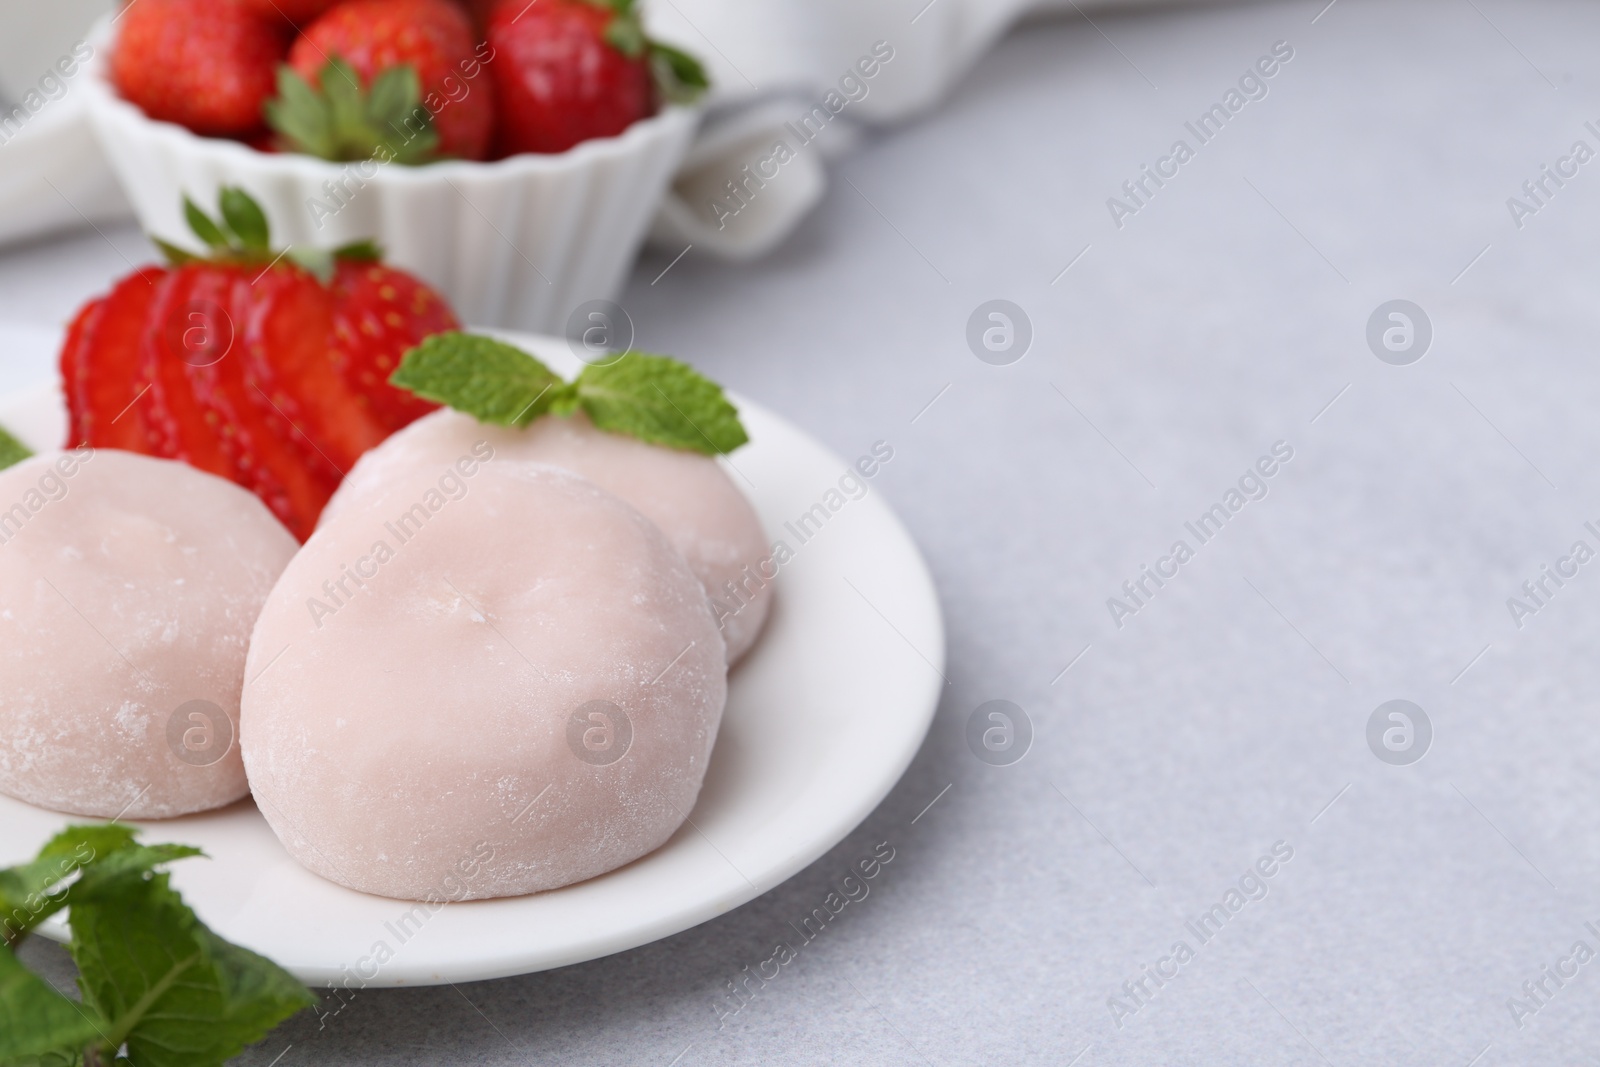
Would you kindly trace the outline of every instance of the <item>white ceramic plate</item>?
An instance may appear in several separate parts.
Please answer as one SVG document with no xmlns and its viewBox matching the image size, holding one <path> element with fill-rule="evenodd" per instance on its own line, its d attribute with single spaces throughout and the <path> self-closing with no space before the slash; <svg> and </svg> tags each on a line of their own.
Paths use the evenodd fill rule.
<svg viewBox="0 0 1600 1067">
<path fill-rule="evenodd" d="M 915 544 L 877 492 L 846 503 L 803 545 L 785 526 L 823 501 L 849 465 L 779 417 L 736 397 L 752 441 L 732 457 L 735 481 L 747 490 L 772 539 L 783 539 L 796 554 L 779 575 L 773 612 L 761 640 L 731 676 L 726 714 L 699 801 L 687 822 L 663 848 L 621 869 L 583 883 L 526 897 L 448 905 L 431 915 L 404 902 L 357 893 L 314 876 L 292 861 L 249 800 L 222 811 L 143 824 L 145 840 L 197 844 L 211 856 L 174 865 L 174 882 L 206 922 L 225 937 L 269 956 L 310 984 L 421 985 L 489 979 L 572 964 L 638 946 L 702 923 L 769 890 L 828 851 L 872 811 L 903 773 L 929 728 L 942 684 L 944 637 L 936 592 Z M 59 390 L 52 386 L 0 400 L 0 423 L 37 448 L 57 447 L 65 433 Z M 22 861 L 71 819 L 0 796 L 0 867 Z M 566 374 L 578 367 L 563 341 L 506 335 Z M 379 968 L 372 961 L 380 941 L 393 956 Z M 55 924 L 42 932 L 64 938 L 65 928 Z"/>
</svg>

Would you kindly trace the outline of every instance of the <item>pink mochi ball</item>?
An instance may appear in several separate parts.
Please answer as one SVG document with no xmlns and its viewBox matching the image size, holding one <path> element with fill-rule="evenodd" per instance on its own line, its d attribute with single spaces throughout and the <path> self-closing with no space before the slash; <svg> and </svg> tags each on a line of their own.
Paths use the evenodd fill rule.
<svg viewBox="0 0 1600 1067">
<path fill-rule="evenodd" d="M 578 473 L 631 504 L 657 525 L 688 562 L 708 594 L 726 640 L 729 664 L 737 662 L 755 642 L 769 611 L 774 574 L 762 574 L 762 561 L 771 555 L 761 523 L 750 503 L 713 457 L 651 445 L 631 437 L 597 430 L 585 415 L 539 418 L 522 430 L 485 425 L 460 412 L 442 408 L 407 427 L 362 457 L 323 512 L 324 522 L 400 472 L 420 466 L 446 464 L 479 441 L 487 441 L 501 459 L 546 463 Z"/>
<path fill-rule="evenodd" d="M 293 857 L 319 875 L 357 890 L 411 900 L 463 900 L 525 894 L 592 878 L 656 849 L 676 831 L 696 802 L 723 711 L 727 676 L 723 642 L 696 576 L 656 526 L 623 501 L 568 470 L 504 461 L 481 439 L 435 463 L 417 463 L 342 509 L 304 545 L 268 598 L 253 637 L 240 735 L 252 790 L 263 814 Z"/>
<path fill-rule="evenodd" d="M 237 743 L 240 693 L 250 632 L 269 591 L 298 546 L 255 496 L 230 482 L 174 461 L 85 447 L 69 452 L 35 456 L 0 473 L 0 792 L 35 805 L 76 815 L 141 819 L 170 817 L 223 806 L 246 795 L 248 789 Z"/>
</svg>

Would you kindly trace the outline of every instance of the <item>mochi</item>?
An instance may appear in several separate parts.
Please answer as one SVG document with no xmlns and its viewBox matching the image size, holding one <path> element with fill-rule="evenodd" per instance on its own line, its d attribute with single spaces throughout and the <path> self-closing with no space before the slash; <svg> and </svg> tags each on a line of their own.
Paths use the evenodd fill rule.
<svg viewBox="0 0 1600 1067">
<path fill-rule="evenodd" d="M 628 502 L 659 526 L 690 566 L 708 593 L 727 642 L 729 664 L 736 662 L 756 641 L 768 613 L 773 578 L 764 531 L 751 505 L 716 460 L 708 456 L 651 445 L 634 438 L 598 430 L 582 412 L 569 417 L 541 417 L 523 430 L 484 425 L 468 415 L 442 408 L 407 427 L 362 457 L 322 514 L 325 522 L 400 472 L 420 466 L 446 465 L 477 442 L 487 442 L 501 459 L 541 462 L 574 471 Z"/>
<path fill-rule="evenodd" d="M 420 462 L 343 508 L 308 540 L 272 590 L 254 631 L 242 711 L 241 744 L 255 801 L 291 855 L 311 871 L 353 889 L 404 900 L 462 900 L 525 894 L 594 877 L 654 850 L 674 833 L 695 804 L 721 720 L 727 683 L 724 643 L 702 589 L 688 565 L 654 524 L 614 495 L 565 469 L 504 461 L 481 441 L 438 464 Z"/>
<path fill-rule="evenodd" d="M 165 818 L 221 806 L 247 795 L 247 784 L 238 744 L 239 701 L 251 628 L 273 584 L 296 550 L 296 542 L 254 495 L 232 483 L 175 461 L 83 447 L 74 451 L 36 456 L 0 472 L 0 792 L 32 804 L 72 814 L 108 818 Z"/>
</svg>

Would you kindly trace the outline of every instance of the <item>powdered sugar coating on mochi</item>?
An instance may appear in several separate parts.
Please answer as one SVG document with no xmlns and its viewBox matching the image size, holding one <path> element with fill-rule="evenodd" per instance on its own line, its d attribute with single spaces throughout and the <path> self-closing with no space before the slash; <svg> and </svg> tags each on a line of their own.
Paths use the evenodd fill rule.
<svg viewBox="0 0 1600 1067">
<path fill-rule="evenodd" d="M 525 894 L 594 877 L 656 849 L 673 834 L 696 802 L 727 696 L 725 649 L 698 580 L 656 527 L 626 503 L 566 470 L 496 459 L 481 439 L 441 464 L 401 472 L 318 528 L 274 588 L 254 633 L 240 737 L 252 789 L 263 813 L 292 855 L 312 871 L 351 888 L 406 900 L 461 900 Z M 586 719 L 573 735 L 573 714 L 596 700 L 621 710 L 628 723 Z"/>
<path fill-rule="evenodd" d="M 487 426 L 460 412 L 442 408 L 407 427 L 367 454 L 355 466 L 323 513 L 324 522 L 401 471 L 422 466 L 443 466 L 478 441 L 487 440 L 501 459 L 546 463 L 574 471 L 625 500 L 658 525 L 690 565 L 711 598 L 727 644 L 729 664 L 736 663 L 757 640 L 769 610 L 774 573 L 762 574 L 762 562 L 771 556 L 759 518 L 743 494 L 713 457 L 651 445 L 631 437 L 600 431 L 581 413 L 568 418 L 542 417 L 522 429 Z"/>
<path fill-rule="evenodd" d="M 52 810 L 97 817 L 162 818 L 219 807 L 247 795 L 238 744 L 238 708 L 249 635 L 268 592 L 298 546 L 253 493 L 178 462 L 85 447 L 72 452 L 40 455 L 0 472 L 0 792 Z M 228 722 L 193 717 L 195 707 L 221 712 Z"/>
</svg>

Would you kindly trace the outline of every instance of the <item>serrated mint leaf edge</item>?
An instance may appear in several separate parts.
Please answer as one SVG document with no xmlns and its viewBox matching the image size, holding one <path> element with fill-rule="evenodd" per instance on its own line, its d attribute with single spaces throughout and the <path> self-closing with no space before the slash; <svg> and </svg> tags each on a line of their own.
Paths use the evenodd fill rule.
<svg viewBox="0 0 1600 1067">
<path fill-rule="evenodd" d="M 685 362 L 663 355 L 634 350 L 613 363 L 589 365 L 575 381 L 581 405 L 598 428 L 667 447 L 710 455 L 728 454 L 750 441 L 737 408 L 727 396 L 723 387 Z M 655 399 L 637 391 L 617 388 L 611 381 L 629 357 L 638 357 L 649 368 L 636 381 L 648 386 L 689 427 L 685 433 L 664 425 L 659 419 L 644 418 L 631 424 L 615 417 L 607 405 L 645 415 L 659 408 Z M 662 429 L 659 433 L 641 432 L 640 422 L 653 422 Z M 675 395 L 662 388 L 662 382 L 689 387 Z M 685 406 L 695 410 L 692 416 Z M 690 396 L 691 390 L 702 395 Z"/>
<path fill-rule="evenodd" d="M 431 336 L 405 354 L 389 382 L 424 399 L 444 404 L 491 425 L 523 427 L 545 412 L 567 387 L 563 379 L 536 357 L 512 344 L 484 335 L 450 332 Z"/>
<path fill-rule="evenodd" d="M 615 362 L 587 365 L 572 382 L 566 382 L 532 353 L 514 344 L 489 335 L 453 332 L 432 336 L 407 352 L 389 379 L 390 384 L 470 416 L 483 424 L 523 428 L 542 415 L 568 416 L 582 409 L 599 429 L 667 448 L 712 456 L 729 454 L 751 441 L 738 409 L 722 386 L 683 361 L 664 355 L 632 349 Z M 689 432 L 642 432 L 637 422 L 613 417 L 607 405 L 639 407 L 636 393 L 607 387 L 603 382 L 597 384 L 591 374 L 616 365 L 631 355 L 665 362 L 706 389 L 701 401 L 717 408 L 697 420 L 683 410 L 681 394 L 676 399 L 654 382 L 654 390 L 689 428 Z M 463 373 L 444 364 L 441 350 L 417 355 L 439 338 L 461 338 L 490 342 L 496 351 L 514 352 L 533 363 L 534 373 L 548 375 L 550 380 L 516 415 L 506 416 L 512 405 L 496 404 L 491 412 L 477 396 L 464 396 L 463 380 L 477 387 L 493 380 L 494 375 Z M 710 424 L 716 434 L 714 439 L 701 425 Z M 460 358 L 460 348 L 449 352 L 452 359 Z M 529 383 L 522 396 L 534 391 Z"/>
</svg>

